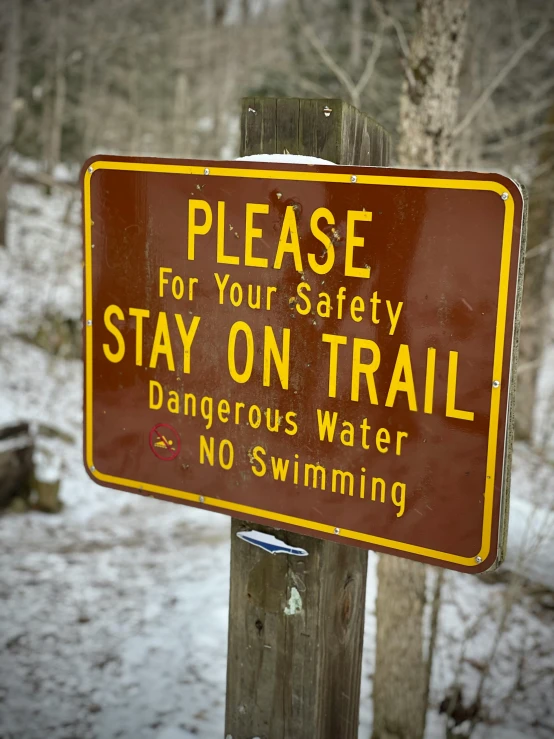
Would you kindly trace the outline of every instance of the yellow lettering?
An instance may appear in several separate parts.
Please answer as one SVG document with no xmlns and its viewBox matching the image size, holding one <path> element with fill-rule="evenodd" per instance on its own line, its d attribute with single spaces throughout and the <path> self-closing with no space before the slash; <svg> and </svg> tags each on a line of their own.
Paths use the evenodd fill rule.
<svg viewBox="0 0 554 739">
<path fill-rule="evenodd" d="M 284 217 L 276 254 L 273 267 L 276 269 L 280 269 L 282 265 L 282 261 L 285 253 L 292 253 L 296 271 L 303 272 L 298 234 L 295 211 L 293 206 L 287 206 Z"/>
<path fill-rule="evenodd" d="M 354 247 L 364 247 L 364 238 L 359 236 L 355 236 L 355 226 L 358 221 L 367 222 L 372 220 L 372 213 L 365 211 L 347 211 L 346 246 L 345 259 L 345 275 L 363 278 L 370 278 L 370 267 L 358 268 L 353 266 Z"/>
<path fill-rule="evenodd" d="M 353 424 L 347 421 L 342 422 L 343 429 L 340 435 L 341 441 L 342 444 L 348 446 L 354 446 L 354 428 Z"/>
<path fill-rule="evenodd" d="M 182 316 L 176 313 L 175 317 L 179 331 L 183 346 L 183 372 L 188 374 L 190 371 L 190 356 L 191 346 L 193 341 L 201 318 L 195 315 L 192 319 L 189 329 L 187 330 L 184 324 Z"/>
<path fill-rule="evenodd" d="M 228 470 L 232 467 L 234 460 L 234 448 L 232 442 L 226 439 L 224 439 L 220 442 L 218 456 L 220 466 L 224 469 Z M 225 450 L 227 450 L 227 460 L 225 460 Z"/>
<path fill-rule="evenodd" d="M 304 307 L 302 307 L 297 303 L 295 307 L 297 312 L 301 315 L 306 315 L 310 312 L 311 308 L 311 302 L 308 296 L 305 295 L 304 292 L 310 292 L 311 288 L 309 284 L 305 282 L 300 282 L 297 286 L 297 295 L 300 299 L 304 301 Z"/>
<path fill-rule="evenodd" d="M 266 298 L 266 310 L 271 310 L 271 296 L 272 294 L 277 292 L 277 287 L 272 286 L 268 286 L 270 287 L 267 287 Z"/>
<path fill-rule="evenodd" d="M 134 308 L 129 308 L 129 315 L 135 317 L 136 335 L 136 366 L 142 366 L 143 360 L 142 347 L 143 349 L 143 318 L 148 318 L 150 314 L 149 310 Z"/>
<path fill-rule="evenodd" d="M 179 276 L 175 276 L 172 281 L 172 285 L 171 286 L 173 297 L 178 300 L 182 298 L 184 294 L 184 283 L 183 279 Z"/>
<path fill-rule="evenodd" d="M 189 415 L 189 404 L 190 406 L 190 415 L 196 416 L 196 396 L 192 393 L 185 393 L 184 396 L 183 411 L 184 415 Z"/>
<path fill-rule="evenodd" d="M 372 491 L 371 495 L 372 497 L 372 501 L 376 500 L 377 489 L 377 485 L 381 486 L 380 487 L 380 502 L 383 503 L 385 502 L 386 491 L 385 482 L 382 478 L 372 478 Z"/>
<path fill-rule="evenodd" d="M 194 260 L 195 256 L 195 237 L 198 235 L 204 235 L 208 233 L 213 223 L 213 217 L 211 209 L 208 203 L 201 200 L 189 199 L 188 218 L 188 250 L 187 252 L 188 260 Z M 202 211 L 205 215 L 205 220 L 203 224 L 196 224 L 196 215 L 197 211 Z"/>
<path fill-rule="evenodd" d="M 167 406 L 169 411 L 175 414 L 179 413 L 179 396 L 177 392 L 171 389 L 168 394 L 168 401 Z"/>
<path fill-rule="evenodd" d="M 227 273 L 222 281 L 218 273 L 213 273 L 218 287 L 219 293 L 219 304 L 223 306 L 224 300 L 224 293 L 225 287 L 230 277 Z"/>
<path fill-rule="evenodd" d="M 218 404 L 218 417 L 221 423 L 228 423 L 228 417 L 230 413 L 230 403 L 225 399 L 221 399 Z"/>
<path fill-rule="evenodd" d="M 237 307 L 241 305 L 243 298 L 243 292 L 242 287 L 239 282 L 234 282 L 231 286 L 229 294 L 230 300 L 233 306 Z"/>
<path fill-rule="evenodd" d="M 297 414 L 294 412 L 287 412 L 285 416 L 286 421 L 290 428 L 285 428 L 285 433 L 290 436 L 295 436 L 298 430 L 298 426 L 294 420 Z"/>
<path fill-rule="evenodd" d="M 312 483 L 311 488 L 318 489 L 318 474 L 320 477 L 320 484 L 319 486 L 321 490 L 325 490 L 326 482 L 326 469 L 322 466 L 308 463 L 304 465 L 304 486 L 309 487 L 310 470 L 312 473 Z"/>
<path fill-rule="evenodd" d="M 149 385 L 149 408 L 155 410 L 160 409 L 163 403 L 164 392 L 162 386 L 159 382 L 154 380 L 150 380 Z M 155 394 L 157 394 L 157 400 L 154 399 Z"/>
<path fill-rule="evenodd" d="M 266 450 L 261 446 L 255 446 L 252 450 L 250 457 L 250 461 L 252 462 L 251 469 L 254 474 L 259 477 L 262 477 L 266 474 L 267 468 L 265 461 L 261 457 L 260 455 L 266 456 Z M 258 463 L 259 467 L 255 468 L 254 463 Z"/>
<path fill-rule="evenodd" d="M 322 342 L 330 344 L 329 361 L 329 372 L 328 395 L 330 397 L 336 397 L 337 374 L 338 364 L 338 346 L 347 344 L 347 337 L 339 335 L 327 334 L 322 334 Z"/>
<path fill-rule="evenodd" d="M 280 354 L 272 327 L 266 325 L 264 331 L 263 377 L 263 386 L 270 387 L 271 359 L 273 359 L 281 385 L 285 390 L 288 389 L 289 377 L 290 347 L 290 329 L 286 328 L 282 329 L 282 353 Z"/>
<path fill-rule="evenodd" d="M 289 465 L 289 459 L 284 460 L 279 457 L 276 458 L 272 456 L 271 459 L 272 464 L 273 478 L 276 480 L 285 481 Z"/>
<path fill-rule="evenodd" d="M 424 407 L 424 412 L 427 414 L 432 414 L 433 408 L 434 384 L 435 378 L 436 348 L 429 347 L 427 351 L 427 360 L 425 384 Z"/>
<path fill-rule="evenodd" d="M 362 317 L 357 314 L 364 312 L 365 308 L 365 304 L 363 299 L 359 296 L 355 296 L 352 300 L 350 306 L 350 312 L 352 320 L 356 322 L 362 322 Z"/>
<path fill-rule="evenodd" d="M 338 416 L 338 412 L 334 411 L 332 417 L 328 410 L 323 412 L 319 409 L 317 409 L 317 415 L 319 435 L 320 441 L 324 441 L 326 437 L 328 442 L 332 442 L 334 438 L 336 424 Z"/>
<path fill-rule="evenodd" d="M 245 227 L 246 231 L 245 238 L 245 265 L 263 268 L 268 266 L 268 259 L 253 256 L 253 238 L 262 238 L 262 229 L 253 226 L 253 215 L 260 214 L 268 215 L 269 211 L 269 204 L 246 203 L 246 219 Z"/>
<path fill-rule="evenodd" d="M 218 211 L 217 236 L 216 259 L 218 263 L 233 265 L 238 265 L 240 261 L 238 256 L 227 255 L 224 253 L 225 227 L 225 203 L 222 201 L 218 201 Z"/>
<path fill-rule="evenodd" d="M 404 438 L 408 438 L 408 433 L 399 431 L 398 433 L 397 431 L 396 451 L 396 455 L 400 456 L 401 452 L 401 447 L 402 439 Z"/>
<path fill-rule="evenodd" d="M 203 434 L 200 437 L 200 464 L 203 464 L 206 457 L 208 462 L 212 467 L 214 464 L 214 438 L 212 437 L 209 438 L 209 447 Z"/>
<path fill-rule="evenodd" d="M 365 339 L 354 338 L 352 369 L 351 400 L 355 401 L 359 401 L 360 375 L 365 374 L 370 401 L 374 405 L 378 404 L 374 375 L 380 364 L 380 351 L 378 346 L 374 341 Z M 367 349 L 371 350 L 372 354 L 372 359 L 369 364 L 361 362 L 361 352 Z"/>
<path fill-rule="evenodd" d="M 474 419 L 474 413 L 469 411 L 460 410 L 455 408 L 456 400 L 457 372 L 458 362 L 458 352 L 454 351 L 450 351 L 449 356 L 449 360 L 447 384 L 446 416 L 459 419 L 473 421 Z"/>
<path fill-rule="evenodd" d="M 322 243 L 326 251 L 326 259 L 323 264 L 319 264 L 316 259 L 314 254 L 308 253 L 308 262 L 311 269 L 318 274 L 327 274 L 331 269 L 334 263 L 335 257 L 335 253 L 334 246 L 331 240 L 319 227 L 318 223 L 321 218 L 325 218 L 330 225 L 335 225 L 335 220 L 333 214 L 326 208 L 321 207 L 315 210 L 311 217 L 310 224 L 311 231 L 314 237 Z"/>
<path fill-rule="evenodd" d="M 161 311 L 158 316 L 154 340 L 149 366 L 151 368 L 156 368 L 159 355 L 161 354 L 165 355 L 168 367 L 170 371 L 174 371 L 175 367 L 166 313 Z"/>
<path fill-rule="evenodd" d="M 240 417 L 240 409 L 245 408 L 245 404 L 241 402 L 236 402 L 235 405 L 235 424 L 239 425 Z"/>
<path fill-rule="evenodd" d="M 172 273 L 172 268 L 166 268 L 160 267 L 159 274 L 159 297 L 162 298 L 164 293 L 163 287 L 165 284 L 169 284 L 169 280 L 164 277 L 164 273 Z"/>
<path fill-rule="evenodd" d="M 398 353 L 385 405 L 388 407 L 393 407 L 397 393 L 401 391 L 407 394 L 408 403 L 410 411 L 417 411 L 417 405 L 415 391 L 409 348 L 407 344 L 401 344 Z M 402 380 L 403 375 L 405 379 Z"/>
<path fill-rule="evenodd" d="M 376 446 L 377 450 L 381 453 L 388 453 L 388 445 L 391 441 L 390 434 L 386 428 L 380 428 L 376 435 Z"/>
<path fill-rule="evenodd" d="M 247 382 L 251 375 L 253 367 L 254 355 L 254 342 L 251 328 L 244 321 L 237 321 L 231 326 L 228 343 L 228 366 L 231 377 L 238 383 L 243 383 Z M 235 361 L 236 349 L 236 340 L 239 331 L 244 334 L 246 341 L 246 358 L 244 370 L 240 374 L 237 370 Z"/>
<path fill-rule="evenodd" d="M 386 300 L 386 304 L 389 316 L 391 323 L 391 327 L 389 331 L 389 335 L 394 335 L 403 305 L 403 302 L 399 302 L 397 305 L 396 311 L 393 312 L 392 305 L 389 300 Z"/>
<path fill-rule="evenodd" d="M 251 427 L 255 429 L 259 428 L 262 418 L 261 409 L 257 405 L 253 405 L 249 407 L 248 418 L 248 422 Z"/>
<path fill-rule="evenodd" d="M 316 308 L 317 312 L 320 317 L 330 317 L 331 311 L 331 302 L 330 295 L 325 292 L 321 292 L 317 295 L 320 299 L 317 304 Z"/>
<path fill-rule="evenodd" d="M 103 344 L 103 350 L 106 357 L 110 362 L 117 363 L 123 359 L 125 352 L 125 344 L 123 336 L 120 331 L 112 322 L 112 317 L 114 316 L 119 320 L 124 320 L 124 313 L 117 305 L 113 304 L 105 308 L 104 317 L 104 323 L 109 332 L 116 338 L 117 346 L 117 351 L 113 352 L 110 348 L 108 344 Z"/>
<path fill-rule="evenodd" d="M 397 513 L 397 517 L 401 517 L 405 510 L 405 503 L 406 485 L 403 483 L 395 482 L 392 487 L 391 493 L 391 497 L 393 504 L 399 509 Z M 400 491 L 400 497 L 397 498 L 396 491 Z"/>
<path fill-rule="evenodd" d="M 337 492 L 337 480 L 340 476 L 340 483 L 341 487 L 340 492 L 343 496 L 345 493 L 346 483 L 348 480 L 349 490 L 348 495 L 353 497 L 354 481 L 354 477 L 352 473 L 348 471 L 344 471 L 337 469 L 332 469 L 332 492 Z"/>
<path fill-rule="evenodd" d="M 211 427 L 213 422 L 213 399 L 209 396 L 203 396 L 200 403 L 200 409 L 201 415 L 206 423 L 206 428 L 208 431 Z"/>
</svg>

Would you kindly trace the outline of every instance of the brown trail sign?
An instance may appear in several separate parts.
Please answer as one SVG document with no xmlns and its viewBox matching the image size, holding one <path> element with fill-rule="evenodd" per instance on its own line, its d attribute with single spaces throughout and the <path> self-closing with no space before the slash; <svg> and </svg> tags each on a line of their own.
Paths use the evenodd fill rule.
<svg viewBox="0 0 554 739">
<path fill-rule="evenodd" d="M 497 558 L 505 472 L 507 424 L 522 211 L 522 196 L 513 182 L 500 175 L 241 162 L 208 162 L 94 157 L 84 171 L 86 299 L 86 465 L 94 480 L 109 486 L 157 496 L 304 533 L 473 572 L 491 568 Z"/>
</svg>

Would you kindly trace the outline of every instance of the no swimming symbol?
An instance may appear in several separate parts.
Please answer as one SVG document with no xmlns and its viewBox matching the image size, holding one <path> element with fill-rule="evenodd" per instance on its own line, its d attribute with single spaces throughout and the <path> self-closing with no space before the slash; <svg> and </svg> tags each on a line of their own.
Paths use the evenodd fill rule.
<svg viewBox="0 0 554 739">
<path fill-rule="evenodd" d="M 149 445 L 154 455 L 159 459 L 163 461 L 173 461 L 178 455 L 181 448 L 181 441 L 179 435 L 175 429 L 168 424 L 162 423 L 158 423 L 151 430 L 149 436 Z"/>
</svg>

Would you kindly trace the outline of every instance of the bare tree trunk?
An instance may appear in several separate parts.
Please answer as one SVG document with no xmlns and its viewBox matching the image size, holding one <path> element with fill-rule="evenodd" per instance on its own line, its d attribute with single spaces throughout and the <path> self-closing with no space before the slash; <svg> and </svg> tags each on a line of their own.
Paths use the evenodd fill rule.
<svg viewBox="0 0 554 739">
<path fill-rule="evenodd" d="M 14 103 L 17 95 L 20 47 L 20 0 L 8 0 L 0 11 L 0 27 L 3 39 L 0 78 L 0 247 L 6 245 L 6 235 L 9 181 L 9 161 L 14 131 Z"/>
<path fill-rule="evenodd" d="M 552 238 L 554 195 L 554 170 L 552 166 L 554 159 L 554 101 L 541 140 L 535 176 L 529 190 L 529 215 L 527 237 L 527 254 L 525 270 L 520 340 L 516 414 L 516 436 L 521 439 L 531 440 L 533 432 L 533 419 L 535 406 L 538 371 L 549 323 L 546 281 L 553 248 Z"/>
<path fill-rule="evenodd" d="M 456 122 L 459 91 L 459 73 L 464 52 L 469 0 L 420 0 L 417 7 L 416 29 L 411 47 L 400 105 L 399 166 L 412 167 L 445 168 L 451 160 L 453 129 Z M 378 569 L 376 662 L 373 692 L 374 716 L 373 739 L 422 739 L 425 730 L 427 669 L 423 646 L 423 617 L 425 597 L 426 568 L 421 564 L 381 554 Z M 438 613 L 438 602 L 435 606 L 435 619 Z"/>
<path fill-rule="evenodd" d="M 411 47 L 406 78 L 400 102 L 399 149 L 399 166 L 412 167 L 446 168 L 451 164 L 453 132 L 457 117 L 459 90 L 459 73 L 464 52 L 469 0 L 419 0 L 417 8 L 417 26 Z"/>
<path fill-rule="evenodd" d="M 375 672 L 373 684 L 373 704 L 374 708 L 373 739 L 419 739 L 423 737 L 425 722 L 425 667 L 423 653 L 423 612 L 425 601 L 425 565 L 381 554 L 378 565 L 378 592 L 376 606 L 377 634 Z"/>
<path fill-rule="evenodd" d="M 53 87 L 54 93 L 51 111 L 49 134 L 46 139 L 47 143 L 45 154 L 45 172 L 50 178 L 54 178 L 54 171 L 56 166 L 61 160 L 62 135 L 66 97 L 66 72 L 65 67 L 66 45 L 66 11 L 65 0 L 57 0 L 57 16 L 55 22 L 55 56 L 53 76 Z"/>
</svg>

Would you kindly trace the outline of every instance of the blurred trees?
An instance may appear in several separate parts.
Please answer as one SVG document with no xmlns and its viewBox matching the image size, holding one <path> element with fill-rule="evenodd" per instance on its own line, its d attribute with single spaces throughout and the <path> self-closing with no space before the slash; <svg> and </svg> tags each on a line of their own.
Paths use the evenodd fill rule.
<svg viewBox="0 0 554 739">
<path fill-rule="evenodd" d="M 537 138 L 538 148 L 536 163 L 533 169 L 533 176 L 528 188 L 529 202 L 529 217 L 527 239 L 527 249 L 521 323 L 517 400 L 516 434 L 519 438 L 530 440 L 533 434 L 533 426 L 537 379 L 544 346 L 549 334 L 552 288 L 549 282 L 549 268 L 552 262 L 554 214 L 554 95 L 551 87 L 550 108 L 544 124 L 539 127 L 540 134 Z"/>
<path fill-rule="evenodd" d="M 239 99 L 248 94 L 344 98 L 376 118 L 397 140 L 395 165 L 499 170 L 527 184 L 531 198 L 528 259 L 522 327 L 518 430 L 521 437 L 531 439 L 537 369 L 548 330 L 552 288 L 551 272 L 554 157 L 554 3 L 541 0 L 493 0 L 471 4 L 464 58 L 458 32 L 443 38 L 441 48 L 428 53 L 415 31 L 417 11 L 439 10 L 436 23 L 444 20 L 439 13 L 454 0 L 298 0 L 90 0 L 84 3 L 61 0 L 0 0 L 0 245 L 4 240 L 10 150 L 39 162 L 48 185 L 59 163 L 78 164 L 95 151 L 140 155 L 228 158 L 237 155 Z M 401 560 L 390 560 L 392 568 L 409 568 L 402 576 L 381 564 L 382 604 L 407 597 L 414 616 L 405 644 L 416 653 L 414 674 L 426 683 L 421 640 L 425 576 Z M 398 587 L 409 576 L 410 588 Z M 431 70 L 430 57 L 439 60 Z"/>
<path fill-rule="evenodd" d="M 15 148 L 20 153 L 42 161 L 48 171 L 56 158 L 78 163 L 93 150 L 127 153 L 193 156 L 234 156 L 237 145 L 238 100 L 246 94 L 341 97 L 367 111 L 396 136 L 398 131 L 400 88 L 406 67 L 415 18 L 415 0 L 160 0 L 154 5 L 150 0 L 89 0 L 86 4 L 61 0 L 5 0 L 1 17 L 6 19 L 8 8 L 21 6 L 21 43 Z M 551 77 L 554 4 L 536 0 L 493 0 L 472 6 L 468 50 L 462 67 L 460 119 L 454 129 L 452 166 L 500 168 L 530 183 L 553 83 Z M 17 54 L 7 51 L 8 64 L 17 69 Z M 2 29 L 2 50 L 10 40 L 5 23 Z"/>
<path fill-rule="evenodd" d="M 16 98 L 18 87 L 19 61 L 20 51 L 20 0 L 6 0 L 0 8 L 0 247 L 5 244 L 7 214 L 7 200 L 9 185 L 9 159 L 13 143 Z"/>
<path fill-rule="evenodd" d="M 91 0 L 85 4 L 56 0 L 23 0 L 23 51 L 19 92 L 23 106 L 18 118 L 16 149 L 22 154 L 42 161 L 48 174 L 60 158 L 70 162 L 81 161 L 94 150 L 140 154 L 194 156 L 232 156 L 235 145 L 239 99 L 263 78 L 264 65 L 271 65 L 280 47 L 281 26 L 276 20 L 277 11 L 261 2 L 162 0 L 154 5 L 148 0 Z"/>
</svg>

